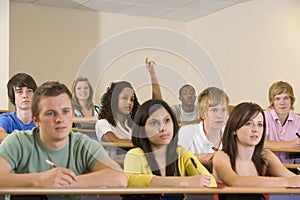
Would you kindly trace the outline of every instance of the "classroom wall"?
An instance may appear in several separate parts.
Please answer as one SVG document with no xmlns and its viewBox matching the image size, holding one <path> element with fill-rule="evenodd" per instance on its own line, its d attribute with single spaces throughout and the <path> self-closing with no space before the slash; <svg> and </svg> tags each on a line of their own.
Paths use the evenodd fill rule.
<svg viewBox="0 0 300 200">
<path fill-rule="evenodd" d="M 1 26 L 0 33 L 0 67 L 1 71 L 0 76 L 0 85 L 3 89 L 0 89 L 0 110 L 7 110 L 8 108 L 8 98 L 4 98 L 7 96 L 6 84 L 8 80 L 9 74 L 9 1 L 7 0 L 4 0 L 0 1 L 0 28 Z"/>
<path fill-rule="evenodd" d="M 244 101 L 251 101 L 259 103 L 264 107 L 268 105 L 267 91 L 272 82 L 279 80 L 286 80 L 294 86 L 296 96 L 300 94 L 299 81 L 299 69 L 300 59 L 298 55 L 300 51 L 300 1 L 294 0 L 254 0 L 245 3 L 239 4 L 189 22 L 183 22 L 144 17 L 130 16 L 84 10 L 77 10 L 17 3 L 10 3 L 10 76 L 20 71 L 28 73 L 35 77 L 39 84 L 47 80 L 59 80 L 71 88 L 72 80 L 79 75 L 87 76 L 91 81 L 95 90 L 95 102 L 99 103 L 100 98 L 111 81 L 128 80 L 133 83 L 141 102 L 151 97 L 149 76 L 143 64 L 145 56 L 149 56 L 157 62 L 156 70 L 158 78 L 162 86 L 163 96 L 170 104 L 177 103 L 178 90 L 181 85 L 188 82 L 194 85 L 198 93 L 206 87 L 213 85 L 224 88 L 230 97 L 232 105 Z M 296 112 L 300 112 L 300 101 L 296 100 Z"/>
</svg>

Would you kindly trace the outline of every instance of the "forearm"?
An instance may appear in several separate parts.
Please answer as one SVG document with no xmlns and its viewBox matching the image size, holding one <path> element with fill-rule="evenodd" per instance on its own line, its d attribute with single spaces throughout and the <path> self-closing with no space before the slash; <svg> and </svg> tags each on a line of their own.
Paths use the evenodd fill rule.
<svg viewBox="0 0 300 200">
<path fill-rule="evenodd" d="M 131 140 L 127 139 L 121 139 L 115 136 L 115 134 L 111 132 L 106 133 L 104 136 L 103 134 L 102 140 L 106 142 L 120 142 L 125 143 L 132 144 Z"/>
<path fill-rule="evenodd" d="M 290 143 L 289 141 L 275 141 L 265 140 L 264 147 L 265 148 L 293 148 Z"/>
<path fill-rule="evenodd" d="M 109 168 L 105 169 L 78 176 L 78 180 L 73 187 L 126 187 L 127 185 L 127 179 L 124 172 L 121 170 L 116 170 Z"/>
<path fill-rule="evenodd" d="M 5 173 L 1 172 L 0 175 L 1 179 L 0 183 L 0 187 L 41 187 L 38 183 L 38 181 L 35 181 L 38 175 L 39 174 L 34 173 L 30 174 L 19 174 Z"/>
<path fill-rule="evenodd" d="M 156 76 L 155 72 L 151 72 L 150 75 L 152 87 L 152 98 L 155 99 L 162 99 L 162 95 L 160 87 L 157 76 Z"/>
<path fill-rule="evenodd" d="M 289 187 L 292 185 L 289 182 L 287 177 L 273 177 L 255 176 L 241 176 L 237 177 L 227 181 L 229 182 L 225 182 L 226 185 L 236 187 Z"/>
<path fill-rule="evenodd" d="M 155 176 L 151 179 L 150 183 L 150 187 L 161 186 L 163 187 L 166 186 L 182 187 L 189 186 L 187 179 L 189 177 L 174 177 L 176 176 L 170 177 Z"/>
<path fill-rule="evenodd" d="M 215 153 L 209 153 L 205 154 L 195 154 L 198 159 L 203 165 L 208 166 L 212 164 L 212 159 Z"/>
</svg>

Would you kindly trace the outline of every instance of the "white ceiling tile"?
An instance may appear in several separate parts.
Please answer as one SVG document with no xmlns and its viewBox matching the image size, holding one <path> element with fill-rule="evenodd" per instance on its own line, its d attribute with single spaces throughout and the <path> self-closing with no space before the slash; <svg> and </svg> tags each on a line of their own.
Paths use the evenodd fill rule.
<svg viewBox="0 0 300 200">
<path fill-rule="evenodd" d="M 51 6 L 57 6 L 71 8 L 84 9 L 88 9 L 97 11 L 108 12 L 131 15 L 140 16 L 156 17 L 176 20 L 183 21 L 188 21 L 217 11 L 233 5 L 239 3 L 241 3 L 252 0 L 9 0 L 12 2 L 21 2 L 28 3 Z"/>
<path fill-rule="evenodd" d="M 140 4 L 148 6 L 163 7 L 171 9 L 177 8 L 190 3 L 196 0 L 146 0 L 144 1 L 138 4 Z"/>
<path fill-rule="evenodd" d="M 169 19 L 183 21 L 189 21 L 198 18 L 207 14 L 207 12 L 193 11 L 188 10 L 176 9 L 171 12 L 165 13 L 157 17 L 159 17 Z"/>
<path fill-rule="evenodd" d="M 134 3 L 129 3 L 125 1 L 124 2 L 112 1 L 113 0 L 108 1 L 98 0 L 92 0 L 85 3 L 84 6 L 93 10 L 101 11 L 106 12 L 116 12 L 120 10 L 124 9 L 132 5 Z"/>
<path fill-rule="evenodd" d="M 76 8 L 78 5 L 79 4 L 73 1 L 67 0 L 37 0 L 33 2 L 33 4 L 42 5 L 50 6 L 54 6 L 70 8 Z"/>
<path fill-rule="evenodd" d="M 161 14 L 165 12 L 169 11 L 169 8 L 160 7 L 150 6 L 138 5 L 134 5 L 136 6 L 132 6 L 120 11 L 120 13 L 125 14 L 141 16 L 148 16 L 153 17 Z"/>
</svg>

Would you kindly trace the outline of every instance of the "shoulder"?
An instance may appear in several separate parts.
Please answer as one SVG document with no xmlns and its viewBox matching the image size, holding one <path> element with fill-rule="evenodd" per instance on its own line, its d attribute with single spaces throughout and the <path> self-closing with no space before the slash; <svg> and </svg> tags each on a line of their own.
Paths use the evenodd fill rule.
<svg viewBox="0 0 300 200">
<path fill-rule="evenodd" d="M 221 150 L 220 151 L 216 151 L 215 154 L 213 158 L 213 162 L 222 160 L 229 159 L 229 158 L 228 154 Z"/>
<path fill-rule="evenodd" d="M 261 153 L 263 160 L 267 160 L 266 161 L 274 158 L 275 157 L 277 156 L 270 150 L 265 148 L 262 150 L 262 155 Z"/>
<path fill-rule="evenodd" d="M 110 124 L 107 119 L 101 119 L 97 121 L 96 124 L 97 125 L 110 125 Z"/>
<path fill-rule="evenodd" d="M 177 146 L 177 152 L 179 156 L 184 156 L 193 155 L 187 148 L 179 146 L 178 148 Z"/>
<path fill-rule="evenodd" d="M 174 104 L 176 105 L 172 105 L 171 108 L 173 111 L 174 113 L 175 111 L 175 114 L 180 112 L 180 104 Z"/>
<path fill-rule="evenodd" d="M 137 147 L 138 148 L 133 148 L 128 151 L 128 153 L 135 154 L 139 154 L 143 155 L 144 153 L 144 152 L 141 148 Z"/>
<path fill-rule="evenodd" d="M 38 130 L 36 127 L 35 129 L 31 130 L 24 131 L 22 130 L 16 130 L 14 131 L 9 135 L 5 138 L 1 144 L 12 144 L 17 145 L 18 143 L 23 145 L 28 144 L 32 144 L 35 138 L 35 135 L 37 135 L 39 131 Z"/>
<path fill-rule="evenodd" d="M 0 119 L 3 120 L 10 120 L 14 118 L 16 118 L 16 112 L 7 112 L 9 113 L 4 113 L 0 114 Z"/>
<path fill-rule="evenodd" d="M 299 123 L 300 119 L 300 116 L 298 114 L 291 112 L 289 114 L 289 118 L 291 118 L 295 121 L 298 121 Z"/>
<path fill-rule="evenodd" d="M 190 136 L 188 137 L 192 137 L 198 133 L 199 133 L 199 126 L 202 124 L 188 124 L 190 125 L 185 125 L 180 127 L 179 132 L 179 134 L 184 134 L 186 138 L 187 133 Z"/>
<path fill-rule="evenodd" d="M 185 125 L 180 127 L 179 131 L 184 131 L 193 132 L 197 131 L 198 127 L 200 124 L 188 124 L 190 125 Z"/>
</svg>

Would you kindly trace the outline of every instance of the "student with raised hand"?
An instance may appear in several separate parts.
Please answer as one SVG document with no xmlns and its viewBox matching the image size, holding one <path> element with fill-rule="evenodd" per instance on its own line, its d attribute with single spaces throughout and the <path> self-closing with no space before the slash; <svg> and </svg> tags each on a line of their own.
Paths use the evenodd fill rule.
<svg viewBox="0 0 300 200">
<path fill-rule="evenodd" d="M 129 82 L 125 81 L 120 81 L 118 82 L 113 82 L 104 94 L 101 99 L 101 111 L 99 114 L 99 120 L 96 124 L 96 130 L 97 136 L 99 141 L 124 142 L 131 143 L 131 131 L 132 121 L 135 115 L 137 109 L 139 105 L 140 105 L 136 94 L 133 87 Z M 152 98 L 157 99 L 161 99 L 162 97 L 160 88 L 155 72 L 154 68 L 155 62 L 148 59 L 148 56 L 145 61 L 146 67 L 149 73 L 151 78 L 152 88 Z"/>
<path fill-rule="evenodd" d="M 194 155 L 186 149 L 178 146 L 177 143 L 178 126 L 176 122 L 176 119 L 169 105 L 162 100 L 153 99 L 147 101 L 141 105 L 138 109 L 134 119 L 134 125 L 132 133 L 132 142 L 136 148 L 129 150 L 124 161 L 124 170 L 128 179 L 128 186 L 133 187 L 173 186 L 196 187 L 213 187 L 217 185 L 214 179 L 204 166 L 200 163 Z M 194 159 L 199 172 L 197 170 L 190 159 Z"/>
<path fill-rule="evenodd" d="M 72 127 L 73 116 L 71 100 L 71 93 L 65 85 L 58 82 L 46 82 L 37 88 L 33 97 L 31 109 L 36 126 L 33 130 L 23 131 L 15 131 L 2 142 L 0 146 L 0 187 L 98 187 L 106 186 L 111 187 L 126 187 L 127 183 L 126 177 L 120 166 L 107 156 L 107 154 L 101 145 L 97 142 L 80 133 L 74 133 L 71 131 Z M 53 162 L 56 166 L 55 168 L 47 163 L 46 160 Z M 58 196 L 52 197 L 51 194 L 48 198 L 56 199 Z M 64 195 L 64 199 L 68 197 Z"/>
<path fill-rule="evenodd" d="M 265 147 L 280 148 L 293 148 L 300 149 L 300 139 L 295 133 L 300 133 L 300 116 L 292 112 L 294 109 L 295 98 L 292 86 L 288 82 L 279 81 L 274 83 L 273 83 L 269 89 L 269 108 L 266 110 L 264 112 L 266 119 L 266 130 L 267 138 L 265 142 Z M 290 159 L 288 153 L 276 153 L 282 163 L 293 163 L 295 159 Z"/>
<path fill-rule="evenodd" d="M 32 119 L 31 106 L 31 100 L 35 90 L 37 87 L 35 80 L 29 75 L 24 73 L 17 73 L 8 81 L 7 86 L 8 96 L 11 102 L 15 107 L 15 112 L 4 113 L 0 115 L 0 138 L 1 140 L 10 134 L 15 130 L 30 130 L 35 127 L 35 125 Z"/>
<path fill-rule="evenodd" d="M 217 150 L 222 148 L 222 143 L 221 141 L 225 123 L 228 115 L 228 111 L 229 99 L 227 95 L 223 90 L 216 87 L 208 87 L 201 92 L 198 97 L 198 106 L 201 120 L 200 123 L 183 126 L 179 129 L 179 145 L 180 145 L 186 148 L 196 155 L 200 162 L 210 169 L 213 156 Z"/>
<path fill-rule="evenodd" d="M 222 141 L 223 145 L 223 149 L 216 152 L 213 161 L 213 175 L 217 181 L 218 185 L 222 186 L 222 185 L 238 187 L 300 187 L 300 176 L 292 173 L 282 164 L 276 155 L 269 150 L 264 148 L 265 131 L 266 123 L 264 116 L 263 109 L 258 105 L 254 103 L 247 103 L 245 102 L 238 105 L 234 108 L 229 116 L 223 135 Z M 264 199 L 264 195 L 245 195 L 252 199 Z M 269 173 L 272 177 L 263 176 Z M 226 196 L 221 195 L 223 199 Z M 230 195 L 226 197 L 230 199 Z"/>
<path fill-rule="evenodd" d="M 193 86 L 189 84 L 184 84 L 179 90 L 179 99 L 181 102 L 180 104 L 176 104 L 172 106 L 172 109 L 177 119 L 177 124 L 178 122 L 179 126 L 198 123 L 200 122 L 199 114 L 199 110 L 197 105 L 195 105 L 196 96 L 196 92 L 194 87 Z"/>
</svg>

